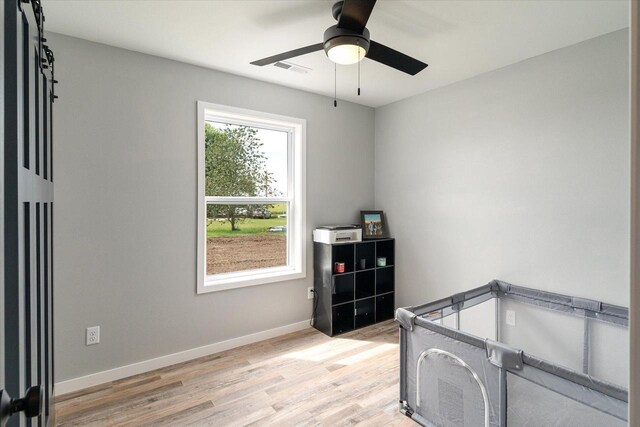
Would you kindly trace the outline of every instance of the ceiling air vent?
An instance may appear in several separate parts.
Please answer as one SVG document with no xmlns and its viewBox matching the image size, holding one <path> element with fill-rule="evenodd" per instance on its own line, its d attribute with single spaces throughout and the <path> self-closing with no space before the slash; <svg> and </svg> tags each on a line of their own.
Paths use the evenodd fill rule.
<svg viewBox="0 0 640 427">
<path fill-rule="evenodd" d="M 306 74 L 310 72 L 312 70 L 309 68 L 305 67 L 295 64 L 287 62 L 279 61 L 272 64 L 276 67 L 302 74 Z"/>
<path fill-rule="evenodd" d="M 281 62 L 278 62 L 274 63 L 274 66 L 285 69 L 287 69 L 291 68 L 291 65 Z"/>
</svg>

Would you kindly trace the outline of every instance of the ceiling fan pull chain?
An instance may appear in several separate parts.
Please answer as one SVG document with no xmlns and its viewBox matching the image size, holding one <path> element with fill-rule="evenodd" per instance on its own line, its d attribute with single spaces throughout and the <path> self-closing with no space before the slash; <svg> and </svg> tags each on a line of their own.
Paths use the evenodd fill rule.
<svg viewBox="0 0 640 427">
<path fill-rule="evenodd" d="M 338 64 L 334 63 L 334 107 L 337 107 L 337 65 Z"/>
<path fill-rule="evenodd" d="M 361 57 L 361 53 L 359 49 L 358 51 L 358 85 L 357 94 L 359 97 L 361 92 L 360 85 L 360 78 L 361 74 L 360 70 L 360 66 L 362 58 Z M 358 44 L 359 46 L 359 41 Z"/>
</svg>

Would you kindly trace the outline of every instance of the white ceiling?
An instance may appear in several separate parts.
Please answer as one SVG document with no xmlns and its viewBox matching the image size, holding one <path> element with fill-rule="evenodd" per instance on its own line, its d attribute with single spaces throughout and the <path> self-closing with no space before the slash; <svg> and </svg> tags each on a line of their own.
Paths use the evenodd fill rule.
<svg viewBox="0 0 640 427">
<path fill-rule="evenodd" d="M 474 1 L 420 1 L 378 0 L 367 26 L 372 39 L 428 63 L 429 67 L 415 76 L 410 76 L 367 59 L 362 61 L 362 96 L 356 96 L 357 65 L 338 66 L 337 75 L 338 98 L 376 107 L 591 38 L 628 27 L 628 0 Z M 312 69 L 308 74 L 301 74 L 271 66 L 260 67 L 249 65 L 250 61 L 322 41 L 324 29 L 336 23 L 331 15 L 332 0 L 227 1 L 151 0 L 42 0 L 48 30 L 106 44 L 164 57 L 325 95 L 334 96 L 334 66 L 322 51 L 295 58 L 288 61 Z"/>
</svg>

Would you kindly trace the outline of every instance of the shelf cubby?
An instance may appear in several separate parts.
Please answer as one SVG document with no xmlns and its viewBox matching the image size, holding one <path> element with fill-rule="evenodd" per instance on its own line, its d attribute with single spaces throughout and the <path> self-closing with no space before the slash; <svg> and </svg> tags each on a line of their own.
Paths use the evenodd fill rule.
<svg viewBox="0 0 640 427">
<path fill-rule="evenodd" d="M 375 323 L 375 298 L 369 298 L 355 301 L 355 310 L 354 314 L 355 320 L 355 328 L 358 328 L 370 325 Z"/>
<path fill-rule="evenodd" d="M 380 267 L 375 270 L 376 278 L 376 294 L 382 294 L 394 291 L 394 271 L 395 269 L 392 265 L 387 267 Z"/>
<path fill-rule="evenodd" d="M 376 259 L 382 257 L 386 258 L 386 265 L 390 266 L 394 265 L 395 261 L 394 257 L 395 249 L 394 251 L 395 242 L 394 238 L 385 240 L 376 241 Z"/>
<path fill-rule="evenodd" d="M 360 271 L 355 273 L 355 299 L 361 299 L 375 296 L 375 270 L 371 269 L 371 270 Z"/>
<path fill-rule="evenodd" d="M 376 297 L 376 321 L 381 321 L 394 318 L 395 307 L 394 304 L 394 293 L 390 293 L 382 295 Z"/>
<path fill-rule="evenodd" d="M 375 268 L 376 256 L 376 242 L 364 242 L 356 244 L 356 252 L 355 256 L 356 270 L 362 270 L 371 269 Z M 361 266 L 364 261 L 364 267 Z"/>
<path fill-rule="evenodd" d="M 354 271 L 354 244 L 341 244 L 339 245 L 332 245 L 332 271 L 336 274 L 335 265 L 337 263 L 345 263 L 345 273 L 352 272 Z"/>
<path fill-rule="evenodd" d="M 354 274 L 352 273 L 347 274 L 335 275 L 333 278 L 333 287 L 332 291 L 333 295 L 332 305 L 334 305 L 354 300 Z"/>
</svg>

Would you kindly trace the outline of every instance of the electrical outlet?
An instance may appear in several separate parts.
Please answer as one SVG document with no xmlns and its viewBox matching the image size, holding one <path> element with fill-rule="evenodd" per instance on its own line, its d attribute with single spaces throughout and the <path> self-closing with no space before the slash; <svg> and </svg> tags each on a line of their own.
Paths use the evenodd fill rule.
<svg viewBox="0 0 640 427">
<path fill-rule="evenodd" d="M 516 326 L 516 312 L 512 310 L 506 310 L 506 318 L 505 320 L 507 325 L 512 326 Z"/>
<path fill-rule="evenodd" d="M 314 288 L 312 287 L 308 287 L 307 290 L 307 298 L 309 299 L 313 299 L 314 297 Z"/>
<path fill-rule="evenodd" d="M 88 327 L 86 330 L 86 346 L 98 344 L 100 341 L 100 328 L 99 326 L 96 326 L 92 327 Z"/>
</svg>

